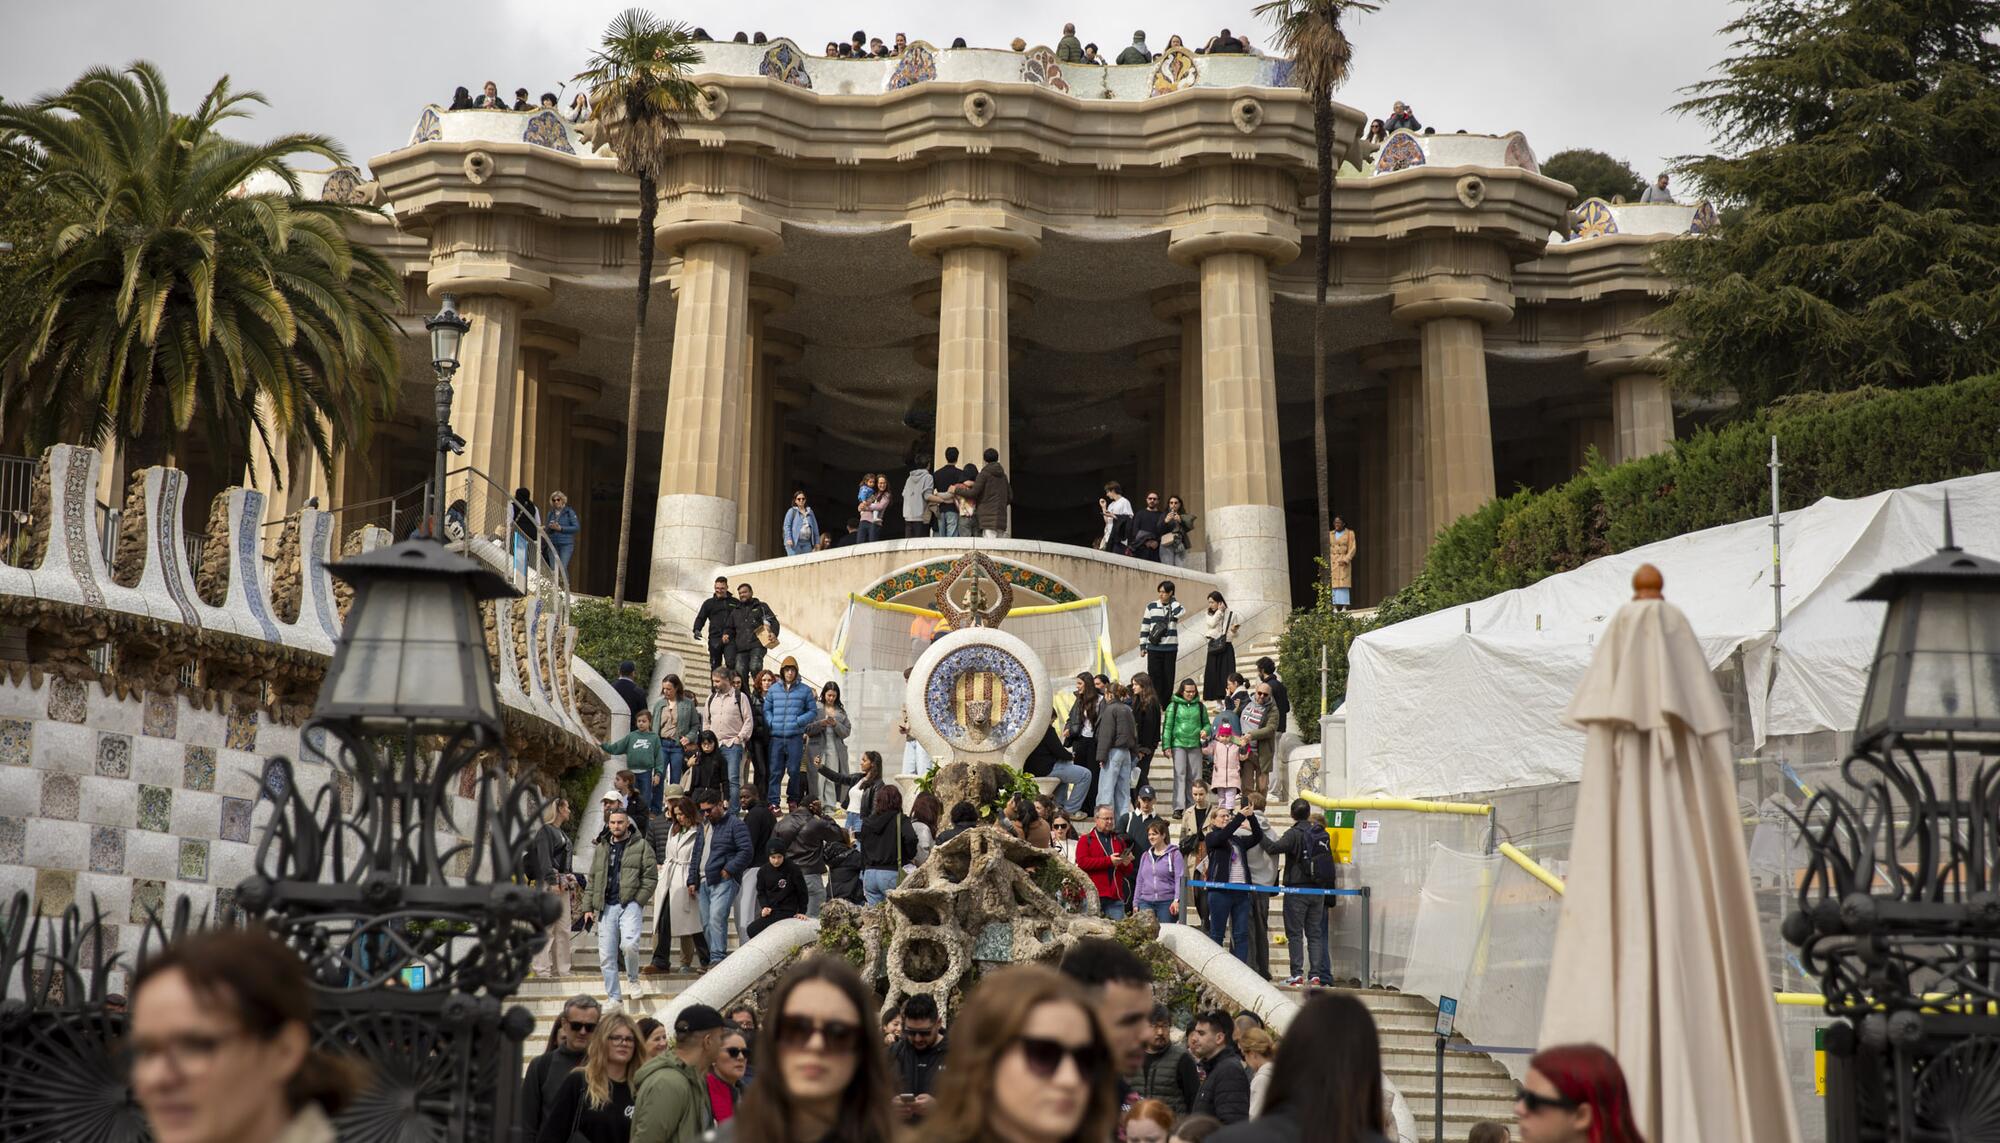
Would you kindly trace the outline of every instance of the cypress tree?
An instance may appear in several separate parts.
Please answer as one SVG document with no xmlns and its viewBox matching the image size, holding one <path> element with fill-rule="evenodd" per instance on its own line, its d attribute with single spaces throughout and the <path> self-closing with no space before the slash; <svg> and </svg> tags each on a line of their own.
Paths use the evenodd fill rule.
<svg viewBox="0 0 2000 1143">
<path fill-rule="evenodd" d="M 1714 239 L 1663 244 L 1655 256 L 1678 290 L 1659 320 L 1671 339 L 1672 381 L 1679 391 L 1701 394 L 1735 392 L 1749 407 L 1801 391 L 1925 385 L 2000 368 L 2000 51 L 1992 41 L 2000 27 L 2000 0 L 1749 0 L 1742 16 L 1726 27 L 1736 53 L 1677 108 L 1708 123 L 1723 154 L 1683 157 L 1680 165 L 1725 213 Z"/>
</svg>

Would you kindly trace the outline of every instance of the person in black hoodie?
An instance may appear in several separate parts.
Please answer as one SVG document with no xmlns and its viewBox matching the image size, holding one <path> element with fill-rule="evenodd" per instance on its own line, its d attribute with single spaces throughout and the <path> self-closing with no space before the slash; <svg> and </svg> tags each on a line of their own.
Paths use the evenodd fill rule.
<svg viewBox="0 0 2000 1143">
<path fill-rule="evenodd" d="M 736 605 L 735 599 L 731 596 L 727 577 L 718 576 L 714 581 L 712 597 L 703 601 L 691 629 L 693 636 L 702 637 L 706 627 L 706 638 L 710 659 L 710 671 L 722 668 L 725 655 L 734 649 L 731 641 L 733 630 L 732 610 Z"/>
<path fill-rule="evenodd" d="M 875 791 L 872 814 L 864 820 L 860 835 L 860 846 L 865 864 L 863 883 L 867 904 L 879 904 L 899 881 L 901 865 L 916 861 L 917 837 L 909 818 L 902 813 L 901 789 L 886 785 Z"/>
<path fill-rule="evenodd" d="M 726 780 L 725 759 L 719 749 L 718 741 L 713 731 L 703 730 L 697 741 L 697 750 L 689 760 L 689 767 L 684 777 L 683 786 L 686 790 L 724 789 Z"/>
<path fill-rule="evenodd" d="M 528 1065 L 524 1075 L 518 1123 L 525 1129 L 525 1138 L 532 1139 L 539 1133 L 547 1108 L 566 1077 L 582 1064 L 600 1018 L 601 1008 L 598 1000 L 587 994 L 577 994 L 566 1003 L 553 1031 L 548 1049 Z"/>
<path fill-rule="evenodd" d="M 1308 983 L 1325 984 L 1331 980 L 1327 909 L 1331 898 L 1318 894 L 1286 894 L 1282 903 L 1291 973 L 1286 983 L 1295 987 Z M 1299 797 L 1290 804 L 1293 825 L 1279 837 L 1270 837 L 1256 816 L 1248 819 L 1253 835 L 1265 853 L 1285 856 L 1281 885 L 1290 888 L 1335 888 L 1332 884 L 1323 884 L 1312 874 L 1312 857 L 1323 852 L 1328 865 L 1332 859 L 1331 840 L 1322 824 L 1313 819 L 1311 804 Z"/>
<path fill-rule="evenodd" d="M 1249 1074 L 1233 1041 L 1233 1022 L 1225 1011 L 1214 1010 L 1196 1015 L 1187 1033 L 1187 1048 L 1195 1056 L 1202 1075 L 1202 1080 L 1191 1114 L 1214 1116 L 1226 1126 L 1249 1119 Z"/>
<path fill-rule="evenodd" d="M 830 848 L 827 856 L 828 874 L 826 894 L 828 901 L 839 900 L 858 905 L 864 903 L 865 896 L 861 880 L 865 862 L 857 846 L 841 844 Z"/>
<path fill-rule="evenodd" d="M 460 110 L 473 109 L 474 105 L 468 88 L 459 85 L 456 89 L 448 110 Z"/>
<path fill-rule="evenodd" d="M 748 936 L 754 938 L 771 925 L 783 919 L 806 916 L 806 890 L 799 872 L 791 867 L 782 848 L 771 848 L 766 862 L 757 874 L 758 915 L 748 929 Z"/>
</svg>

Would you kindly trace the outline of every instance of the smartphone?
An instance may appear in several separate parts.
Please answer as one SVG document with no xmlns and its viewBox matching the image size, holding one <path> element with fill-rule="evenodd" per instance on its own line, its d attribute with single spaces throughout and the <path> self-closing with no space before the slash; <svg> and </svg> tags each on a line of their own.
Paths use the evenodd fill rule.
<svg viewBox="0 0 2000 1143">
<path fill-rule="evenodd" d="M 399 975 L 404 986 L 413 991 L 425 989 L 427 982 L 427 966 L 423 964 L 413 964 L 402 969 Z"/>
<path fill-rule="evenodd" d="M 903 1103 L 912 1103 L 916 1097 L 913 1093 L 900 1093 L 897 1097 L 898 1102 Z"/>
</svg>

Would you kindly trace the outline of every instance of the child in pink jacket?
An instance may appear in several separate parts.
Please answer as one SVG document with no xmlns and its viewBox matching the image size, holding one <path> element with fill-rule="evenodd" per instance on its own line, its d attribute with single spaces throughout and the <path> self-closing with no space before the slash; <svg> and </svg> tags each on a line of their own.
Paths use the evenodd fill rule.
<svg viewBox="0 0 2000 1143">
<path fill-rule="evenodd" d="M 1211 789 L 1222 808 L 1235 809 L 1241 785 L 1241 766 L 1243 754 L 1243 742 L 1235 736 L 1232 726 L 1225 722 L 1217 726 L 1214 738 L 1203 748 L 1203 753 L 1212 761 Z"/>
</svg>

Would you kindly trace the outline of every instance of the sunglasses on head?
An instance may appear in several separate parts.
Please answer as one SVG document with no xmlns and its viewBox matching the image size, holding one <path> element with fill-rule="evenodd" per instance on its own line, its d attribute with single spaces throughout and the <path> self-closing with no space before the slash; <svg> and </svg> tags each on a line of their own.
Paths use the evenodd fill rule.
<svg viewBox="0 0 2000 1143">
<path fill-rule="evenodd" d="M 1055 1040 L 1032 1037 L 1021 1037 L 1018 1042 L 1021 1048 L 1024 1061 L 1032 1073 L 1044 1079 L 1051 1078 L 1057 1073 L 1065 1056 L 1074 1061 L 1078 1073 L 1087 1080 L 1095 1077 L 1103 1061 L 1103 1051 L 1094 1043 L 1071 1047 Z"/>
<path fill-rule="evenodd" d="M 858 1040 L 859 1029 L 857 1025 L 843 1021 L 818 1021 L 806 1016 L 781 1015 L 776 1023 L 775 1034 L 780 1047 L 793 1050 L 807 1048 L 817 1033 L 825 1051 L 831 1054 L 847 1054 L 854 1050 Z"/>
<path fill-rule="evenodd" d="M 1547 1109 L 1575 1110 L 1581 1105 L 1576 1101 L 1560 1096 L 1547 1096 L 1529 1090 L 1517 1083 L 1516 1088 L 1516 1100 L 1532 1114 Z"/>
<path fill-rule="evenodd" d="M 572 1019 L 568 1021 L 569 1028 L 574 1032 L 583 1033 L 593 1033 L 598 1026 L 597 1022 L 586 1022 Z"/>
</svg>

